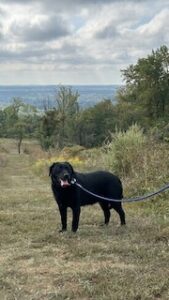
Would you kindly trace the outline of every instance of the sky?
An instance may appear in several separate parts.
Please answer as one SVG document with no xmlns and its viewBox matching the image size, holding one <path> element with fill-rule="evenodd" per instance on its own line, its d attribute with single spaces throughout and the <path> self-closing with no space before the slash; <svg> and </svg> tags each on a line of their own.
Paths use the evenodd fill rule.
<svg viewBox="0 0 169 300">
<path fill-rule="evenodd" d="M 85 84 L 122 84 L 123 80 L 121 70 L 126 68 L 131 64 L 135 64 L 139 58 L 144 57 L 163 45 L 169 46 L 169 0 L 86 0 L 0 0 L 0 85 L 48 84 L 68 84 L 72 85 Z"/>
</svg>

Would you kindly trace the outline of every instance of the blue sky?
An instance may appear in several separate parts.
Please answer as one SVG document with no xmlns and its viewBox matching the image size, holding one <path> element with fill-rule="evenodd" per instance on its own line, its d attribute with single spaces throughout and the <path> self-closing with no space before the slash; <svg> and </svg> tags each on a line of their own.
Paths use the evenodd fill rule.
<svg viewBox="0 0 169 300">
<path fill-rule="evenodd" d="M 138 58 L 143 57 L 160 47 L 162 45 L 169 46 L 169 0 L 142 0 L 138 1 L 130 0 L 54 0 L 0 0 L 0 85 L 11 84 L 114 84 L 122 84 L 122 79 L 120 70 L 126 68 L 129 64 L 133 64 L 137 62 Z"/>
</svg>

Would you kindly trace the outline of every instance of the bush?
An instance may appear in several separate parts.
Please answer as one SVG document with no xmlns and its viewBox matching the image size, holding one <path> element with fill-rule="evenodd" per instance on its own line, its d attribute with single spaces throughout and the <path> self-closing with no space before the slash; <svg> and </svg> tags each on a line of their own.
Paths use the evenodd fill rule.
<svg viewBox="0 0 169 300">
<path fill-rule="evenodd" d="M 83 147 L 77 146 L 68 148 L 68 147 L 65 148 L 60 152 L 53 154 L 52 154 L 50 158 L 46 158 L 38 159 L 34 165 L 33 168 L 34 172 L 38 174 L 39 175 L 46 176 L 48 173 L 49 166 L 54 162 L 59 162 L 68 161 L 76 168 L 80 168 L 84 163 L 84 159 L 82 153 L 84 149 Z"/>
<path fill-rule="evenodd" d="M 167 124 L 166 125 L 165 121 L 163 125 L 162 120 L 160 124 L 160 125 L 155 127 L 150 130 L 151 133 L 157 141 L 160 140 L 160 141 L 164 141 L 169 143 L 169 123 Z"/>
<path fill-rule="evenodd" d="M 110 170 L 114 173 L 118 174 L 122 179 L 125 190 L 125 194 L 128 197 L 138 195 L 142 195 L 156 190 L 162 186 L 169 182 L 169 148 L 168 144 L 163 142 L 159 143 L 151 137 L 145 137 L 142 130 L 136 125 L 130 127 L 128 131 L 124 132 L 118 132 L 114 135 L 111 143 L 106 146 L 105 152 L 102 156 L 102 161 L 104 162 L 105 168 Z M 162 197 L 167 194 L 162 193 Z"/>
<path fill-rule="evenodd" d="M 126 132 L 122 131 L 116 133 L 112 135 L 112 140 L 105 148 L 104 163 L 106 167 L 112 170 L 116 173 L 123 177 L 133 175 L 131 174 L 135 173 L 135 168 L 139 168 L 138 162 L 140 163 L 142 160 L 142 153 L 146 143 L 146 139 L 141 128 L 140 127 L 136 125 L 132 125 Z"/>
</svg>

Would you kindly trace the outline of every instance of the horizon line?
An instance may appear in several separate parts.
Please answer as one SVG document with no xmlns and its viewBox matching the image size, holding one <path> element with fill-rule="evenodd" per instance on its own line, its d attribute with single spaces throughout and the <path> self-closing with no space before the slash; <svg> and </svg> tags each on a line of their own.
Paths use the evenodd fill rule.
<svg viewBox="0 0 169 300">
<path fill-rule="evenodd" d="M 67 84 L 69 83 L 65 84 L 48 84 L 50 83 L 44 84 L 45 83 L 41 84 L 36 83 L 38 84 L 33 83 L 31 84 L 28 83 L 24 84 L 0 84 L 0 87 L 7 86 L 7 87 L 10 86 L 8 87 L 13 86 L 112 86 L 110 85 L 116 86 L 114 85 L 118 86 L 123 85 L 125 84 L 116 83 L 100 84 L 94 83 L 96 84 Z"/>
</svg>

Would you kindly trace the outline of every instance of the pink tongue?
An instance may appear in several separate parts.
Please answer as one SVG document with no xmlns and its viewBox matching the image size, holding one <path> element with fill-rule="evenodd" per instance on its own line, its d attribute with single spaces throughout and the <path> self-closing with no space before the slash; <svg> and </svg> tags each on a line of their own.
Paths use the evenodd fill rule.
<svg viewBox="0 0 169 300">
<path fill-rule="evenodd" d="M 67 180 L 65 181 L 61 179 L 60 182 L 62 187 L 70 186 L 69 182 Z"/>
</svg>

